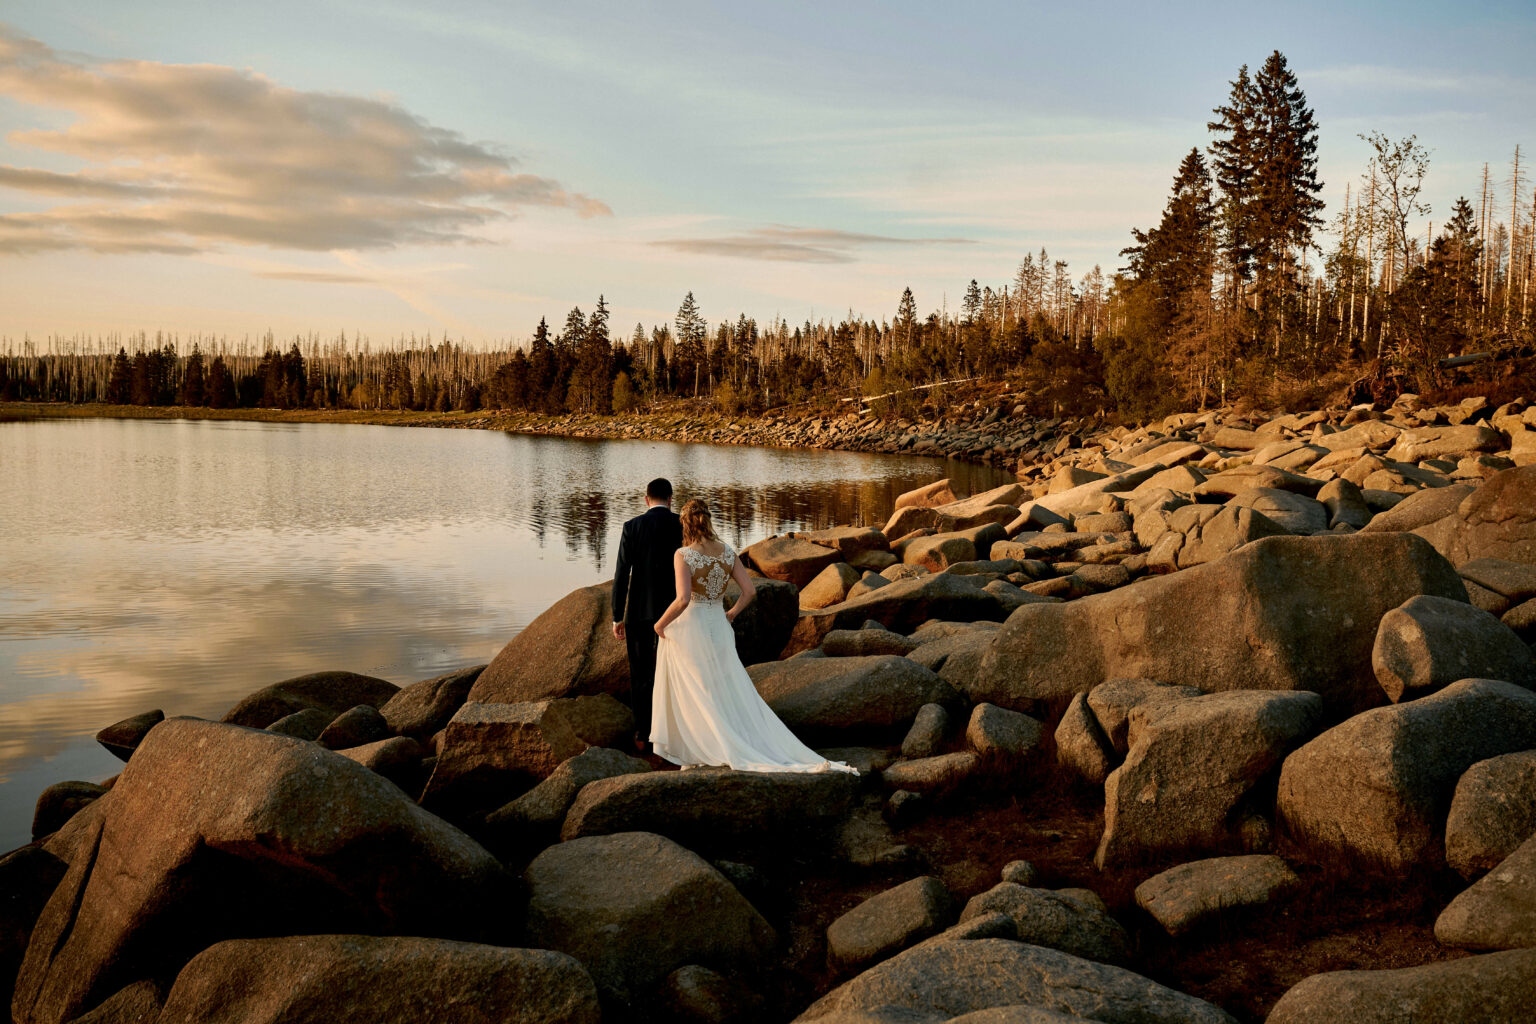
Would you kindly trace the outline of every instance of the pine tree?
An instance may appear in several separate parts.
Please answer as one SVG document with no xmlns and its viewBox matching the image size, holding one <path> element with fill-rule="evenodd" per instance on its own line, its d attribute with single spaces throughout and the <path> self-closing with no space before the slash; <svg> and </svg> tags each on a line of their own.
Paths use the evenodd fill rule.
<svg viewBox="0 0 1536 1024">
<path fill-rule="evenodd" d="M 917 314 L 915 300 L 910 286 L 904 288 L 902 295 L 899 301 L 893 328 L 898 343 L 908 350 L 913 347 L 917 322 Z"/>
<path fill-rule="evenodd" d="M 1296 257 L 1310 246 L 1313 231 L 1322 225 L 1320 213 L 1325 203 L 1318 197 L 1323 187 L 1317 176 L 1317 123 L 1302 91 L 1284 56 L 1277 49 L 1267 58 L 1256 79 L 1261 130 L 1260 158 L 1256 177 L 1258 200 L 1254 220 L 1257 230 L 1252 243 L 1259 276 L 1261 301 L 1272 305 L 1297 290 Z"/>
<path fill-rule="evenodd" d="M 207 403 L 209 407 L 217 409 L 233 407 L 237 401 L 235 382 L 222 354 L 215 356 L 209 368 L 207 384 Z"/>
<path fill-rule="evenodd" d="M 193 350 L 187 361 L 183 374 L 178 400 L 178 404 L 189 407 L 204 406 L 206 399 L 205 375 L 202 352 L 195 344 Z"/>
<path fill-rule="evenodd" d="M 529 346 L 528 407 L 552 413 L 563 407 L 564 393 L 562 388 L 557 396 L 558 371 L 557 358 L 546 319 L 541 317 Z"/>
<path fill-rule="evenodd" d="M 1253 274 L 1254 244 L 1257 192 L 1255 180 L 1259 162 L 1258 91 L 1249 77 L 1247 65 L 1242 65 L 1236 79 L 1230 83 L 1229 101 L 1213 110 L 1219 119 L 1208 123 L 1207 128 L 1218 136 L 1210 145 L 1216 181 L 1220 191 L 1221 248 L 1231 279 L 1231 299 L 1235 303 L 1243 285 Z"/>
<path fill-rule="evenodd" d="M 132 369 L 125 349 L 121 347 L 113 360 L 107 386 L 106 401 L 112 404 L 124 405 L 132 403 Z"/>
<path fill-rule="evenodd" d="M 680 386 L 692 388 L 693 397 L 697 397 L 699 393 L 705 355 L 704 346 L 708 328 L 707 323 L 700 314 L 693 294 L 689 290 L 679 308 L 675 320 L 677 336 L 672 369 Z"/>
</svg>

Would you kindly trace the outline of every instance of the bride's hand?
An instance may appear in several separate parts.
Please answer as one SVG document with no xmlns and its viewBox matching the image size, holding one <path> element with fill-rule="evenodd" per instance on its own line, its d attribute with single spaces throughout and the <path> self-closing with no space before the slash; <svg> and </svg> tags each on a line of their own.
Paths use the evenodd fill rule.
<svg viewBox="0 0 1536 1024">
<path fill-rule="evenodd" d="M 661 623 L 657 623 L 654 627 L 654 631 L 659 638 L 665 638 L 665 628 Z"/>
</svg>

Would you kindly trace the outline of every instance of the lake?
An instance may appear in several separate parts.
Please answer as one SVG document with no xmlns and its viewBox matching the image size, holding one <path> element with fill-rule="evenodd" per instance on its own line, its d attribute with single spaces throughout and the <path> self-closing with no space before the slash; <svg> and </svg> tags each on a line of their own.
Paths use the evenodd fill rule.
<svg viewBox="0 0 1536 1024">
<path fill-rule="evenodd" d="M 218 718 L 244 694 L 281 679 L 325 669 L 346 669 L 405 683 L 490 660 L 508 639 L 564 593 L 609 578 L 622 522 L 643 511 L 643 485 L 657 475 L 672 479 L 680 502 L 698 496 L 710 504 L 721 534 L 739 548 L 772 533 L 840 524 L 883 524 L 898 493 L 946 475 L 962 495 L 1012 481 L 1005 471 L 934 458 L 630 441 L 588 441 L 466 430 L 220 421 L 79 419 L 0 423 L 0 843 L 0 852 L 28 842 L 34 801 L 45 786 L 66 779 L 103 780 L 122 766 L 91 738 L 106 725 L 146 710 Z"/>
</svg>

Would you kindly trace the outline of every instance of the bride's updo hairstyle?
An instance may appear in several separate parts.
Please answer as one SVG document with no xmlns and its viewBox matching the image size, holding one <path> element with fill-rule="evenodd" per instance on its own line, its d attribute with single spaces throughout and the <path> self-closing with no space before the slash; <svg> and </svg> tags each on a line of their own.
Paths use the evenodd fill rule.
<svg viewBox="0 0 1536 1024">
<path fill-rule="evenodd" d="M 680 512 L 682 531 L 682 542 L 684 546 L 692 545 L 706 539 L 718 541 L 718 537 L 712 527 L 710 515 L 706 505 L 701 500 L 693 499 L 685 503 Z"/>
</svg>

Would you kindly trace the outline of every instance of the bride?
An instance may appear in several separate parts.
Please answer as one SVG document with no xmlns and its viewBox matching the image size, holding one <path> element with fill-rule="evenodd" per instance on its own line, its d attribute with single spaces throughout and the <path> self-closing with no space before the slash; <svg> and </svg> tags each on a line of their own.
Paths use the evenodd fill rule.
<svg viewBox="0 0 1536 1024">
<path fill-rule="evenodd" d="M 857 773 L 849 765 L 824 759 L 800 741 L 773 712 L 757 692 L 736 651 L 732 623 L 755 598 L 755 584 L 729 547 L 715 535 L 705 503 L 691 499 L 680 512 L 683 545 L 673 556 L 677 596 L 654 627 L 658 637 L 651 742 L 657 755 L 680 766 L 723 765 L 736 770 L 809 772 L 835 770 Z M 734 576 L 742 592 L 728 612 L 722 605 L 726 584 Z"/>
</svg>

